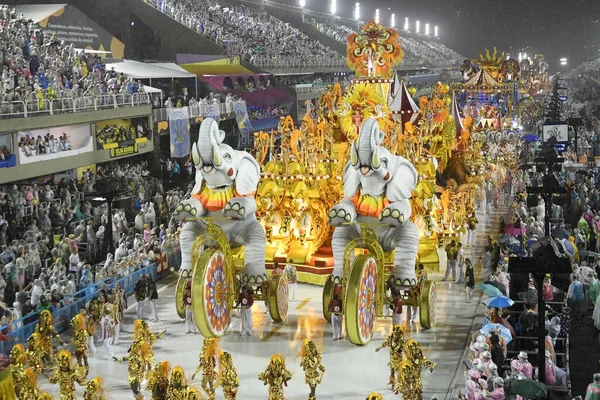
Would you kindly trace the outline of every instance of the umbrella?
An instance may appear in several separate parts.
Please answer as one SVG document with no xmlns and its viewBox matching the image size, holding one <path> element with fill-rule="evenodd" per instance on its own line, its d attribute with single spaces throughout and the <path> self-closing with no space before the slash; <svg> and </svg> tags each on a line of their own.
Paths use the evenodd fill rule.
<svg viewBox="0 0 600 400">
<path fill-rule="evenodd" d="M 500 308 L 504 308 L 512 306 L 514 303 L 514 301 L 507 297 L 503 296 L 498 296 L 494 297 L 490 297 L 484 300 L 483 303 L 489 307 Z"/>
<path fill-rule="evenodd" d="M 531 142 L 538 141 L 541 139 L 536 135 L 531 134 L 524 136 L 523 135 L 522 139 L 527 142 Z"/>
<path fill-rule="evenodd" d="M 495 280 L 488 280 L 490 281 L 485 281 L 482 283 L 487 284 L 493 286 L 500 291 L 501 294 L 495 294 L 489 296 L 507 296 L 506 290 L 505 286 L 501 283 Z"/>
<path fill-rule="evenodd" d="M 524 224 L 520 224 L 520 227 L 515 227 L 513 223 L 511 223 L 506 225 L 504 229 L 504 233 L 509 234 L 507 235 L 517 236 L 525 234 L 526 228 Z"/>
<path fill-rule="evenodd" d="M 489 296 L 494 297 L 503 296 L 504 294 L 498 288 L 493 285 L 483 283 L 478 285 L 479 289 L 480 289 L 484 292 L 483 293 Z"/>
<path fill-rule="evenodd" d="M 580 257 L 584 258 L 587 257 L 596 258 L 600 257 L 600 253 L 595 252 L 587 250 L 580 250 L 579 253 Z"/>
<path fill-rule="evenodd" d="M 561 239 L 560 242 L 563 249 L 565 253 L 566 254 L 570 257 L 572 257 L 576 254 L 575 249 L 572 243 L 566 239 Z"/>
<path fill-rule="evenodd" d="M 571 236 L 571 232 L 567 230 L 562 227 L 554 228 L 551 232 L 551 237 L 554 238 L 563 239 L 567 239 Z"/>
<path fill-rule="evenodd" d="M 505 244 L 509 246 L 510 246 L 521 243 L 513 236 L 509 235 L 506 235 L 499 239 L 499 243 L 501 244 Z"/>
<path fill-rule="evenodd" d="M 512 336 L 510 330 L 501 324 L 497 323 L 488 323 L 481 328 L 479 332 L 482 334 L 487 336 L 489 334 L 493 331 L 496 331 L 501 337 L 505 339 L 506 345 L 512 341 Z"/>
<path fill-rule="evenodd" d="M 545 398 L 547 395 L 547 390 L 546 385 L 538 381 L 525 379 L 523 380 L 512 380 L 510 383 L 508 393 L 519 395 L 526 399 Z"/>
</svg>

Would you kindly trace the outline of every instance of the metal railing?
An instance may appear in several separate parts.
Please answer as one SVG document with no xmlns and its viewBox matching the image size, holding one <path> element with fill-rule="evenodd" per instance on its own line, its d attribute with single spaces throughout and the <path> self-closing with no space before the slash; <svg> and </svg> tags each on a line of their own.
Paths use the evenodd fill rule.
<svg viewBox="0 0 600 400">
<path fill-rule="evenodd" d="M 187 110 L 190 118 L 194 118 L 205 117 L 209 108 L 210 107 L 216 104 L 205 104 L 199 103 L 196 105 L 182 107 Z M 161 108 L 153 110 L 153 118 L 155 122 L 167 121 L 169 118 L 169 108 Z M 234 112 L 233 103 L 220 103 L 216 105 L 221 116 L 225 116 L 230 114 Z"/>
<path fill-rule="evenodd" d="M 122 107 L 132 107 L 150 105 L 150 96 L 146 93 L 142 93 L 92 96 L 85 96 L 73 98 L 15 101 L 8 102 L 6 101 L 0 102 L 0 119 L 15 118 L 25 118 L 34 116 L 51 115 L 108 109 L 114 109 Z"/>
<path fill-rule="evenodd" d="M 160 273 L 157 272 L 157 265 L 154 263 L 146 267 L 141 268 L 117 279 L 116 277 L 110 277 L 98 283 L 90 285 L 83 289 L 77 292 L 63 303 L 61 308 L 52 312 L 54 325 L 58 333 L 64 332 L 70 329 L 70 321 L 88 302 L 97 297 L 103 285 L 110 289 L 114 288 L 117 283 L 124 290 L 125 296 L 129 296 L 134 293 L 135 285 L 142 275 L 150 275 L 155 279 L 160 278 L 170 272 L 168 269 Z M 11 323 L 10 327 L 5 326 L 0 329 L 5 330 L 12 330 L 5 335 L 10 339 L 6 341 L 0 341 L 0 353 L 8 355 L 14 344 L 20 343 L 25 344 L 30 335 L 35 332 L 39 317 L 39 313 L 36 312 L 25 316 Z"/>
</svg>

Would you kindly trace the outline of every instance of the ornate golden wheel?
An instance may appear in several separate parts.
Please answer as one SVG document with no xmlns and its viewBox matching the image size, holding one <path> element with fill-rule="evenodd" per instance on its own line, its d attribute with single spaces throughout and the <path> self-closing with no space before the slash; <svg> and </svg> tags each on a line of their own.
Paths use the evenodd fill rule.
<svg viewBox="0 0 600 400">
<path fill-rule="evenodd" d="M 434 327 L 435 323 L 435 313 L 437 298 L 436 286 L 434 282 L 429 280 L 425 280 L 422 285 L 420 296 L 420 305 L 419 309 L 420 315 L 420 322 L 423 329 L 430 329 Z"/>
<path fill-rule="evenodd" d="M 185 286 L 187 279 L 183 277 L 179 277 L 177 282 L 175 295 L 176 309 L 177 313 L 180 318 L 185 319 L 185 308 L 183 298 Z"/>
<path fill-rule="evenodd" d="M 379 269 L 376 259 L 371 255 L 358 255 L 354 261 L 347 290 L 346 299 L 345 319 L 347 335 L 351 343 L 358 345 L 365 345 L 370 342 L 375 330 L 377 315 L 377 285 Z"/>
<path fill-rule="evenodd" d="M 329 322 L 331 322 L 331 314 L 329 311 L 329 304 L 333 295 L 334 286 L 333 275 L 331 274 L 328 278 L 324 286 L 322 294 L 322 310 L 324 318 Z"/>
<path fill-rule="evenodd" d="M 289 289 L 287 280 L 284 275 L 271 276 L 268 297 L 268 304 L 269 312 L 273 321 L 277 323 L 282 322 L 286 319 L 288 311 L 289 293 Z"/>
<path fill-rule="evenodd" d="M 198 259 L 194 268 L 192 279 L 192 308 L 197 325 L 202 335 L 209 338 L 214 337 L 221 337 L 225 334 L 229 324 L 231 307 L 229 294 L 233 289 L 228 282 L 227 261 L 225 254 L 221 251 L 217 249 L 207 249 Z"/>
</svg>

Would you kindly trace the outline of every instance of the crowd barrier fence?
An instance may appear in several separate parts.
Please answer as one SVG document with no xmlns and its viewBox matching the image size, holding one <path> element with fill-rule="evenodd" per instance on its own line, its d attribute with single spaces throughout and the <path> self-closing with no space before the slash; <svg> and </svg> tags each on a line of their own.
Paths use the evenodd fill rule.
<svg viewBox="0 0 600 400">
<path fill-rule="evenodd" d="M 114 277 L 110 277 L 101 282 L 89 286 L 75 293 L 71 298 L 67 299 L 61 308 L 53 311 L 52 315 L 55 328 L 59 334 L 70 329 L 70 321 L 88 302 L 97 297 L 103 285 L 110 289 L 114 288 L 117 283 L 127 296 L 134 294 L 135 283 L 139 280 L 142 275 L 151 275 L 153 279 L 161 278 L 170 272 L 167 269 L 158 273 L 156 262 L 147 266 L 132 272 L 128 275 L 118 278 Z M 11 323 L 12 331 L 6 335 L 9 339 L 5 341 L 0 341 L 0 353 L 8 355 L 13 346 L 17 343 L 25 344 L 30 335 L 35 332 L 39 314 L 37 312 L 28 315 Z M 0 330 L 6 330 L 9 326 L 3 326 Z"/>
</svg>

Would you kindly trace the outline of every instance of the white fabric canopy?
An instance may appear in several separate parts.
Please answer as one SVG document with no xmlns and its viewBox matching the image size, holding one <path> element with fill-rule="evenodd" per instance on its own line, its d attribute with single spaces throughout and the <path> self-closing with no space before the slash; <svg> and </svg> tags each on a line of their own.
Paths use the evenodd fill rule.
<svg viewBox="0 0 600 400">
<path fill-rule="evenodd" d="M 162 93 L 162 90 L 147 85 L 143 85 L 144 87 L 144 91 L 147 93 Z"/>
<path fill-rule="evenodd" d="M 118 73 L 122 73 L 128 77 L 131 77 L 137 79 L 149 79 L 172 78 L 196 78 L 196 75 L 188 72 L 175 64 L 169 63 L 157 63 L 153 64 L 140 62 L 131 60 L 124 60 L 116 63 L 108 63 L 106 66 L 107 70 L 113 69 Z"/>
</svg>

